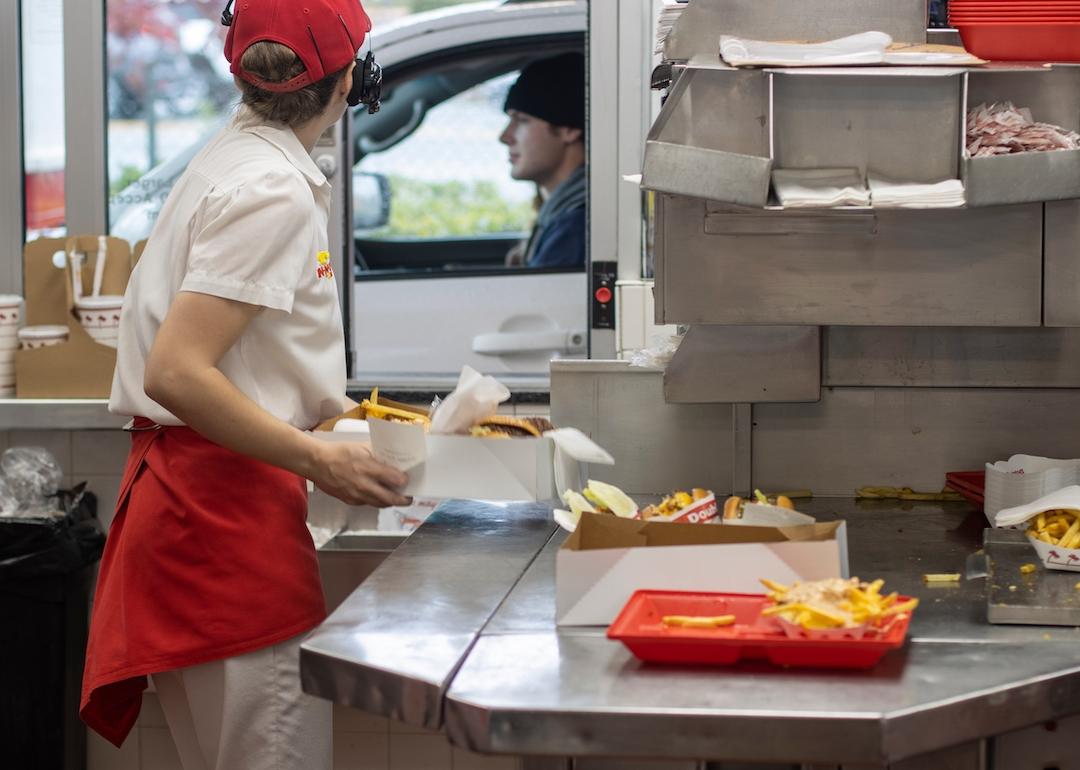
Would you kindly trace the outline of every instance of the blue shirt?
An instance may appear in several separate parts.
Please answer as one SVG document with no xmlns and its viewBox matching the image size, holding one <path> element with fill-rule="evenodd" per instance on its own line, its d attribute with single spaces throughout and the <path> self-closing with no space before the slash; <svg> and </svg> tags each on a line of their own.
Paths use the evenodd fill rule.
<svg viewBox="0 0 1080 770">
<path fill-rule="evenodd" d="M 586 209 L 582 206 L 562 213 L 536 235 L 537 241 L 536 249 L 526 266 L 534 268 L 583 268 L 585 264 L 586 246 Z"/>
</svg>

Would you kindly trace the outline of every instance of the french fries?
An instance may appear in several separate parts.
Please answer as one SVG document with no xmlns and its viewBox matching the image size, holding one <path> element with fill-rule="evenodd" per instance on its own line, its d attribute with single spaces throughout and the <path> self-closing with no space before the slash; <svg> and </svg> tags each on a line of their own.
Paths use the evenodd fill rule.
<svg viewBox="0 0 1080 770">
<path fill-rule="evenodd" d="M 867 584 L 855 578 L 847 580 L 836 578 L 797 584 L 789 587 L 762 578 L 761 582 L 769 591 L 769 597 L 777 604 L 762 611 L 765 616 L 780 615 L 790 622 L 809 629 L 855 628 L 864 625 L 878 625 L 887 618 L 912 611 L 918 604 L 917 598 L 899 603 L 899 595 L 894 592 L 885 596 L 880 593 L 885 581 L 879 579 Z"/>
<path fill-rule="evenodd" d="M 1039 514 L 1029 522 L 1028 535 L 1045 543 L 1065 548 L 1080 548 L 1080 511 L 1073 509 L 1053 509 Z"/>
</svg>

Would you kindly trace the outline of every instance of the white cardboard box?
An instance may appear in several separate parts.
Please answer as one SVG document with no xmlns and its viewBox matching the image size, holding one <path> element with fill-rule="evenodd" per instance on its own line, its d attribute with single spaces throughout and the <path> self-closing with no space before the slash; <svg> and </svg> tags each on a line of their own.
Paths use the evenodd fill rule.
<svg viewBox="0 0 1080 770">
<path fill-rule="evenodd" d="M 700 591 L 760 594 L 765 590 L 758 579 L 766 578 L 782 583 L 848 576 L 846 523 L 838 522 L 779 528 L 690 524 L 653 523 L 585 513 L 577 529 L 556 554 L 556 622 L 560 626 L 610 625 L 636 589 Z"/>
<path fill-rule="evenodd" d="M 585 463 L 613 464 L 612 457 L 578 430 L 570 428 L 551 431 L 541 438 L 494 439 L 460 435 L 429 434 L 419 425 L 372 419 L 368 421 L 371 447 L 377 458 L 407 473 L 409 480 L 402 493 L 416 497 L 499 500 L 556 500 L 564 489 L 583 487 L 586 477 Z M 369 441 L 367 434 L 330 431 L 334 420 L 314 432 L 320 439 L 331 441 Z"/>
</svg>

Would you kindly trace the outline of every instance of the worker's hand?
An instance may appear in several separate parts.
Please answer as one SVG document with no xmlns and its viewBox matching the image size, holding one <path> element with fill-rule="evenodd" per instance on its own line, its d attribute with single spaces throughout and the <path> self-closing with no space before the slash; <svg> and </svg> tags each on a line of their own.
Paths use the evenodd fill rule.
<svg viewBox="0 0 1080 770">
<path fill-rule="evenodd" d="M 378 461 L 366 445 L 357 442 L 329 443 L 319 441 L 315 465 L 309 477 L 315 486 L 330 495 L 352 505 L 369 505 L 377 507 L 411 505 L 411 499 L 402 495 L 397 491 L 407 483 L 407 476 L 399 470 Z"/>
</svg>

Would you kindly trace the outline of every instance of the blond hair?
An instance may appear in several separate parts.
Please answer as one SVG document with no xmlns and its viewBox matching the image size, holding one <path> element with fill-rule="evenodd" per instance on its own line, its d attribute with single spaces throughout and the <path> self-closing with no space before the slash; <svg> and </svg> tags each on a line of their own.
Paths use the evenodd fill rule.
<svg viewBox="0 0 1080 770">
<path fill-rule="evenodd" d="M 238 78 L 236 82 L 241 91 L 241 101 L 259 118 L 265 121 L 285 124 L 292 127 L 304 124 L 322 113 L 330 102 L 334 90 L 347 68 L 325 77 L 319 81 L 293 92 L 283 93 L 270 92 Z M 271 41 L 260 41 L 247 48 L 241 57 L 241 67 L 246 71 L 267 82 L 284 82 L 303 73 L 305 68 L 302 62 L 292 50 L 285 46 Z"/>
</svg>

